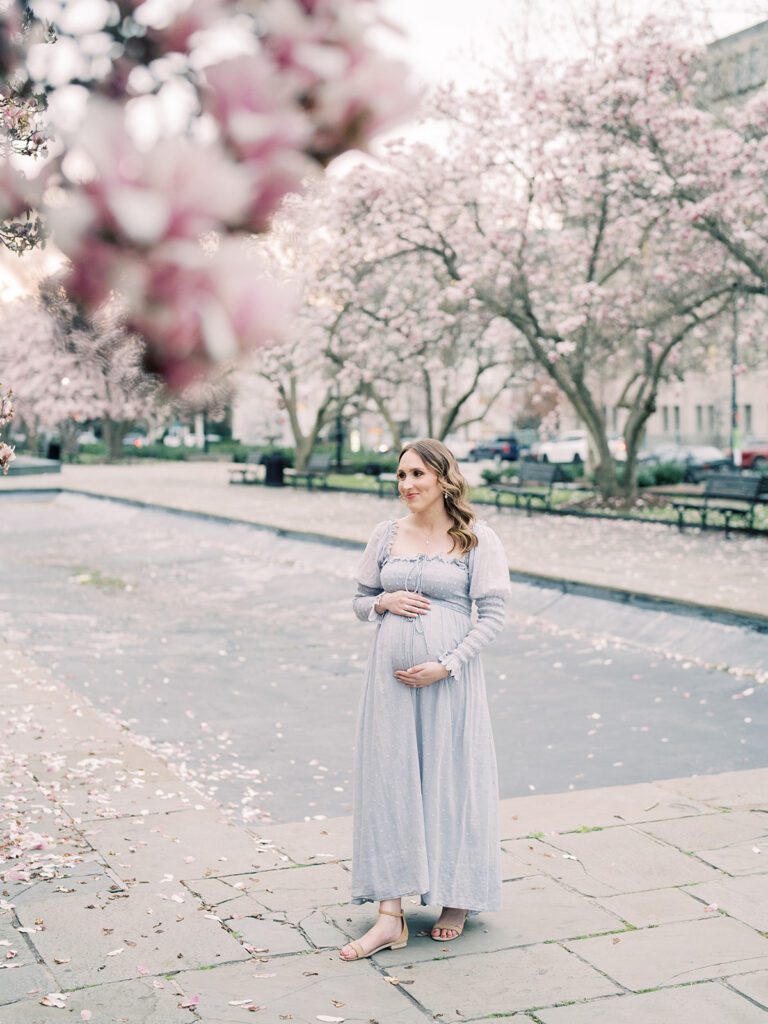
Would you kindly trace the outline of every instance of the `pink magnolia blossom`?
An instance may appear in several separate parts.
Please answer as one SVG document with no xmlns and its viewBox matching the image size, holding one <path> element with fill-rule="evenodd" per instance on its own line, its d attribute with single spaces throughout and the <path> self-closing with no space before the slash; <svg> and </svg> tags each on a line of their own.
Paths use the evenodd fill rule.
<svg viewBox="0 0 768 1024">
<path fill-rule="evenodd" d="M 77 78 L 87 83 L 92 96 L 79 126 L 51 126 L 64 145 L 49 169 L 45 210 L 56 242 L 72 262 L 68 288 L 90 313 L 117 291 L 125 297 L 130 323 L 143 331 L 148 359 L 175 387 L 275 334 L 277 308 L 288 310 L 274 287 L 255 283 L 248 287 L 230 252 L 247 232 L 264 232 L 279 204 L 309 173 L 352 146 L 366 146 L 373 133 L 404 117 L 413 105 L 401 65 L 380 55 L 370 44 L 370 29 L 380 21 L 376 3 L 357 0 L 176 0 L 164 5 L 117 0 L 120 19 L 110 21 L 114 58 L 96 60 L 96 36 L 71 28 L 63 10 L 53 44 L 35 49 L 35 74 L 53 86 L 66 85 L 66 56 Z M 147 101 L 167 83 L 196 93 L 200 112 L 191 104 L 190 122 L 183 130 L 160 128 L 160 139 L 149 148 L 138 144 L 126 127 L 126 106 L 138 88 Z M 218 60 L 207 41 L 223 29 L 242 55 Z M 11 44 L 11 25 L 0 25 L 0 44 Z M 215 236 L 222 240 L 214 254 L 203 250 Z"/>
</svg>

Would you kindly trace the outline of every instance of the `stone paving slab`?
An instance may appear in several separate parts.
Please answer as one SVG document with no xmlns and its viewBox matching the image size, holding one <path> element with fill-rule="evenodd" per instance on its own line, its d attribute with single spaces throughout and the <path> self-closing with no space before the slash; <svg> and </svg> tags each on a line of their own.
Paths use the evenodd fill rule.
<svg viewBox="0 0 768 1024">
<path fill-rule="evenodd" d="M 348 942 L 350 936 L 337 927 L 330 918 L 330 914 L 327 908 L 320 908 L 307 912 L 303 910 L 286 912 L 285 916 L 287 920 L 299 927 L 310 943 L 317 949 L 330 948 L 336 952 Z"/>
<path fill-rule="evenodd" d="M 93 859 L 74 866 L 77 870 L 57 869 L 56 878 L 38 881 L 13 894 L 10 898 L 16 908 L 29 907 L 41 902 L 56 900 L 66 903 L 74 895 L 86 893 L 126 892 L 126 888 L 118 877 L 97 860 Z"/>
<path fill-rule="evenodd" d="M 631 931 L 619 936 L 606 936 L 581 939 L 565 943 L 566 947 L 622 985 L 634 990 L 663 986 L 673 986 L 700 980 L 710 980 L 768 968 L 768 939 L 737 921 L 719 915 L 709 920 L 668 924 L 662 927 Z"/>
<path fill-rule="evenodd" d="M 5 1024 L 12 1020 L 8 1004 L 35 996 L 39 997 L 57 989 L 56 983 L 51 973 L 43 965 L 36 963 L 26 963 L 19 966 L 6 966 L 0 970 L 0 1020 Z M 31 1018 L 25 1018 L 25 1023 Z"/>
<path fill-rule="evenodd" d="M 200 997 L 195 1011 L 202 1024 L 235 1024 L 240 1021 L 277 1023 L 288 1019 L 293 1024 L 317 1024 L 318 1016 L 334 1017 L 353 1022 L 377 1021 L 381 1024 L 424 1024 L 425 1016 L 399 987 L 387 983 L 370 962 L 344 963 L 333 954 L 316 952 L 262 963 L 254 961 L 209 971 L 184 972 L 174 979 L 189 997 Z M 262 1008 L 256 1012 L 249 1011 L 247 1001 Z"/>
<path fill-rule="evenodd" d="M 729 979 L 728 984 L 768 1011 L 768 971 L 759 971 L 759 972 L 741 975 Z"/>
<path fill-rule="evenodd" d="M 155 887 L 146 887 L 148 891 L 132 894 L 77 894 L 67 901 L 53 899 L 16 910 L 22 926 L 35 929 L 28 938 L 63 990 L 94 984 L 135 978 L 144 967 L 149 975 L 157 975 L 191 966 L 200 967 L 244 959 L 248 956 L 239 942 L 216 921 L 206 918 L 198 903 L 188 896 L 183 905 L 161 896 Z M 56 958 L 69 962 L 56 964 Z"/>
<path fill-rule="evenodd" d="M 543 1024 L 762 1024 L 766 1014 L 759 1008 L 715 981 L 676 989 L 632 995 L 624 995 L 591 1001 L 587 1004 L 567 1006 L 538 1011 L 537 1016 Z"/>
<path fill-rule="evenodd" d="M 718 808 L 746 808 L 768 810 L 768 768 L 741 771 L 663 780 L 657 783 L 662 790 L 671 791 L 685 798 Z"/>
<path fill-rule="evenodd" d="M 656 822 L 639 826 L 641 830 L 683 850 L 690 851 L 704 851 L 729 848 L 748 841 L 753 845 L 768 844 L 768 815 L 758 811 L 735 811 L 715 813 L 671 821 Z"/>
<path fill-rule="evenodd" d="M 619 917 L 637 928 L 654 926 L 680 921 L 700 919 L 712 916 L 704 907 L 710 900 L 700 901 L 702 897 L 695 898 L 699 892 L 698 887 L 692 887 L 689 892 L 676 888 L 649 890 L 634 893 L 598 898 L 596 902 Z M 704 883 L 703 890 L 708 888 L 719 883 Z"/>
<path fill-rule="evenodd" d="M 271 956 L 311 952 L 314 947 L 307 941 L 299 927 L 278 914 L 265 914 L 258 916 L 247 916 L 240 914 L 230 917 L 225 912 L 222 916 L 226 924 L 244 945 L 263 951 Z"/>
<path fill-rule="evenodd" d="M 407 967 L 390 968 L 387 975 L 404 979 L 413 977 L 413 984 L 408 987 L 409 994 L 433 1015 L 440 1014 L 443 1021 L 455 1021 L 496 1014 L 501 1015 L 553 1004 L 565 1000 L 596 997 L 620 991 L 617 986 L 592 967 L 557 944 L 541 945 L 481 954 L 468 954 L 420 964 L 408 972 Z"/>
<path fill-rule="evenodd" d="M 32 753 L 27 762 L 29 769 L 41 783 L 55 787 L 59 801 L 71 815 L 87 821 L 185 809 L 201 802 L 199 794 L 184 783 L 158 759 L 133 744 L 115 742 L 113 730 L 111 746 L 106 738 L 101 745 L 84 744 L 77 749 L 58 750 L 53 753 Z"/>
<path fill-rule="evenodd" d="M 2 1013 L 2 1024 L 51 1024 L 60 1021 L 75 1020 L 80 1024 L 82 1010 L 91 1011 L 93 1024 L 189 1024 L 193 1019 L 189 1009 L 179 1006 L 184 997 L 177 994 L 177 988 L 171 980 L 143 978 L 129 981 L 98 985 L 66 994 L 64 1010 L 39 1005 L 39 997 L 58 990 L 44 984 L 34 1000 L 27 1000 L 4 1007 Z"/>
<path fill-rule="evenodd" d="M 200 804 L 198 809 L 188 809 L 166 814 L 148 814 L 143 816 L 102 821 L 92 827 L 89 840 L 121 878 L 158 884 L 165 874 L 172 874 L 175 880 L 221 876 L 286 866 L 287 862 L 249 832 L 224 820 L 214 808 Z"/>
<path fill-rule="evenodd" d="M 603 896 L 676 886 L 717 879 L 717 873 L 708 865 L 638 831 L 630 825 L 591 832 L 570 833 L 547 837 L 545 841 L 535 840 L 520 840 L 504 846 L 519 860 L 523 860 L 543 873 L 551 875 L 587 896 Z"/>
<path fill-rule="evenodd" d="M 719 909 L 759 931 L 768 933 L 768 873 L 755 877 L 740 877 L 734 878 L 722 877 L 720 880 L 686 888 L 689 893 L 707 905 L 716 904 Z"/>
<path fill-rule="evenodd" d="M 747 841 L 721 849 L 698 851 L 697 856 L 708 863 L 732 875 L 750 875 L 768 872 L 768 844 L 763 840 L 759 845 L 752 841 Z"/>
<path fill-rule="evenodd" d="M 293 867 L 285 870 L 261 872 L 257 875 L 245 875 L 233 876 L 228 880 L 234 883 L 243 882 L 243 893 L 252 897 L 272 911 L 288 911 L 348 903 L 350 897 L 351 875 L 342 865 L 335 863 L 306 867 Z"/>
<path fill-rule="evenodd" d="M 640 783 L 623 786 L 606 787 L 556 794 L 545 794 L 501 800 L 501 839 L 515 839 L 542 832 L 569 832 L 582 827 L 604 827 L 629 823 L 635 823 L 695 815 L 707 809 L 705 804 L 669 791 L 658 784 Z M 764 778 L 768 785 L 768 769 Z"/>
<path fill-rule="evenodd" d="M 276 825 L 265 824 L 259 826 L 259 836 L 269 840 L 296 863 L 309 864 L 323 863 L 332 860 L 352 860 L 352 819 L 348 816 L 344 817 L 328 818 L 321 821 L 298 822 Z"/>
</svg>

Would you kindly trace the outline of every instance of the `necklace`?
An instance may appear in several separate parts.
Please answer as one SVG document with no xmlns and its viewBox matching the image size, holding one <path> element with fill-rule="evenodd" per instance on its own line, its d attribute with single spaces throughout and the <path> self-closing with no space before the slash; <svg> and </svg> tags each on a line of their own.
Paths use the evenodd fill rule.
<svg viewBox="0 0 768 1024">
<path fill-rule="evenodd" d="M 434 525 L 428 534 L 423 527 L 418 527 L 423 536 L 424 540 L 425 546 L 429 546 L 432 542 L 435 528 Z"/>
</svg>

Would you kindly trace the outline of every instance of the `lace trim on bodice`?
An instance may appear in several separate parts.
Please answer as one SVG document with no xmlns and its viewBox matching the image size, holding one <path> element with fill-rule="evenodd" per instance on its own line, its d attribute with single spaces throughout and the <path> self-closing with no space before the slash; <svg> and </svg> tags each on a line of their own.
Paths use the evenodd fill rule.
<svg viewBox="0 0 768 1024">
<path fill-rule="evenodd" d="M 383 554 L 383 561 L 397 561 L 435 560 L 462 566 L 468 570 L 469 566 L 469 551 L 459 558 L 443 554 L 435 554 L 393 555 L 391 549 L 398 533 L 397 520 L 389 520 L 387 531 L 387 536 Z"/>
</svg>

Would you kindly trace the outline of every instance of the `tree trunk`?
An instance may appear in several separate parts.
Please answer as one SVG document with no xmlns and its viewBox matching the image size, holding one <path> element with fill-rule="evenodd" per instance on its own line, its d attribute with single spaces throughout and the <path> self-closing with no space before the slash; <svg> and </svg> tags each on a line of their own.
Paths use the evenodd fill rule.
<svg viewBox="0 0 768 1024">
<path fill-rule="evenodd" d="M 392 447 L 395 452 L 399 453 L 402 447 L 402 439 L 399 425 L 393 417 L 388 409 L 385 401 L 372 385 L 366 385 L 365 391 L 375 403 L 377 409 L 389 428 L 392 441 Z"/>
<path fill-rule="evenodd" d="M 102 433 L 106 448 L 107 460 L 111 462 L 120 460 L 123 456 L 123 452 L 122 439 L 129 424 L 121 420 L 116 421 L 107 416 L 102 417 Z"/>
<path fill-rule="evenodd" d="M 317 411 L 312 427 L 306 434 L 302 431 L 298 413 L 297 379 L 292 376 L 287 389 L 281 382 L 276 386 L 288 416 L 292 434 L 294 439 L 295 457 L 295 469 L 302 471 L 306 470 L 310 458 L 314 449 L 320 431 L 327 421 L 327 413 L 332 397 L 331 391 L 327 393 Z"/>
</svg>

